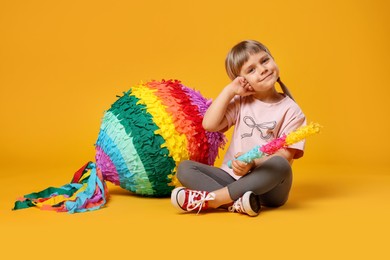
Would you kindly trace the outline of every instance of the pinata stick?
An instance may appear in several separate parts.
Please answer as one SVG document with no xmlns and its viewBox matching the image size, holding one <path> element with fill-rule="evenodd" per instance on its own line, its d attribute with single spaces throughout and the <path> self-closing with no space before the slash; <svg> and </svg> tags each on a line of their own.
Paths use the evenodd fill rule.
<svg viewBox="0 0 390 260">
<path fill-rule="evenodd" d="M 301 127 L 292 132 L 287 135 L 283 135 L 282 137 L 274 139 L 274 140 L 262 146 L 258 145 L 246 153 L 235 159 L 247 163 L 249 163 L 256 159 L 260 158 L 264 156 L 271 155 L 283 148 L 287 148 L 290 145 L 298 142 L 303 140 L 309 136 L 314 134 L 319 133 L 321 126 L 317 123 L 312 123 Z M 228 167 L 232 169 L 232 162 L 231 159 L 228 163 Z"/>
</svg>

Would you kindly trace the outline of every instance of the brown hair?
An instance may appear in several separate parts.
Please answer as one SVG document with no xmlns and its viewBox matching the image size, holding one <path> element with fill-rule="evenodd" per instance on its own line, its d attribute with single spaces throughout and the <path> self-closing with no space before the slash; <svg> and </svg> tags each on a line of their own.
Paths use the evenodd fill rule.
<svg viewBox="0 0 390 260">
<path fill-rule="evenodd" d="M 269 54 L 273 58 L 270 52 L 266 46 L 259 42 L 254 40 L 245 40 L 235 45 L 230 51 L 227 55 L 225 62 L 225 68 L 228 75 L 231 80 L 233 80 L 240 75 L 240 71 L 243 65 L 249 58 L 249 56 L 263 51 Z M 284 94 L 288 95 L 292 99 L 294 100 L 289 90 L 280 79 L 279 77 L 277 82 L 278 82 Z"/>
</svg>

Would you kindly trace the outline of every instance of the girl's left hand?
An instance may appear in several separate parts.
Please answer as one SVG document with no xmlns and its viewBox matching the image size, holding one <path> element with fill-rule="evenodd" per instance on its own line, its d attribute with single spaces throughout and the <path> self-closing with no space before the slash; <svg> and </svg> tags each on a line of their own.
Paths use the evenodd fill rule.
<svg viewBox="0 0 390 260">
<path fill-rule="evenodd" d="M 252 168 L 254 166 L 254 162 L 252 161 L 251 163 L 247 163 L 237 160 L 233 160 L 232 163 L 232 169 L 234 173 L 235 174 L 239 176 L 243 176 L 247 174 Z M 235 159 L 236 158 L 243 154 L 244 153 L 238 153 L 235 155 Z"/>
</svg>

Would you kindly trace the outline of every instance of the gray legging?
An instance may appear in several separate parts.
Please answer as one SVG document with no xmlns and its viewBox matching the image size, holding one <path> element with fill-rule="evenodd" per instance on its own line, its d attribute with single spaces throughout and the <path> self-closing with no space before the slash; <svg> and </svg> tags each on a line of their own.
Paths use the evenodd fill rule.
<svg viewBox="0 0 390 260">
<path fill-rule="evenodd" d="M 179 164 L 177 172 L 177 177 L 181 184 L 189 189 L 209 191 L 214 191 L 227 186 L 231 199 L 235 201 L 248 191 L 252 191 L 259 196 L 261 204 L 267 207 L 278 207 L 282 205 L 287 201 L 292 182 L 292 170 L 288 161 L 282 157 L 278 156 L 273 156 L 266 161 L 259 167 L 252 170 L 252 172 L 236 180 L 225 171 L 219 168 L 188 160 Z"/>
</svg>

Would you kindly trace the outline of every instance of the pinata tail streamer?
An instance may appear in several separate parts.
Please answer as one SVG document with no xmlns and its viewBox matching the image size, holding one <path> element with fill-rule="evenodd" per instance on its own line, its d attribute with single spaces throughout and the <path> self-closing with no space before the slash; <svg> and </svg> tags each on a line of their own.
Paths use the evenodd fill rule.
<svg viewBox="0 0 390 260">
<path fill-rule="evenodd" d="M 51 187 L 36 193 L 28 194 L 16 201 L 14 209 L 21 209 L 35 206 L 47 210 L 51 210 L 59 212 L 68 212 L 72 213 L 79 212 L 83 212 L 98 209 L 105 205 L 108 194 L 106 185 L 101 174 L 100 170 L 96 168 L 94 163 L 90 162 L 81 168 L 75 173 L 71 183 L 58 188 Z"/>
<path fill-rule="evenodd" d="M 59 211 L 66 211 L 71 213 L 97 209 L 105 205 L 108 197 L 105 181 L 109 181 L 137 195 L 153 197 L 160 197 L 169 196 L 171 192 L 179 183 L 175 176 L 178 164 L 184 160 L 192 160 L 207 164 L 213 165 L 220 149 L 225 145 L 226 139 L 223 133 L 205 131 L 202 125 L 203 116 L 212 101 L 203 97 L 200 92 L 186 87 L 177 80 L 162 80 L 143 83 L 133 86 L 113 103 L 110 108 L 104 113 L 95 147 L 95 157 L 96 163 L 90 162 L 76 172 L 72 182 L 59 188 L 49 188 L 40 192 L 26 195 L 15 203 L 15 209 L 27 208 L 35 206 L 44 209 Z"/>
</svg>

